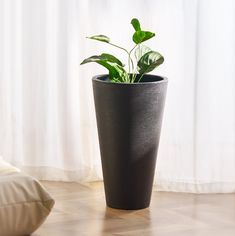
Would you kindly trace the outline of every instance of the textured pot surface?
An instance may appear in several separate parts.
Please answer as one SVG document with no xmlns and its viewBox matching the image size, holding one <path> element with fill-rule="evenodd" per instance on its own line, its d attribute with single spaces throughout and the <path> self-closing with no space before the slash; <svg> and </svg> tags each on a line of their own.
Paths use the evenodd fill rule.
<svg viewBox="0 0 235 236">
<path fill-rule="evenodd" d="M 109 75 L 101 75 L 92 78 L 95 103 L 97 123 L 101 156 L 105 191 L 107 206 L 122 209 L 139 209 L 148 207 L 150 202 L 157 154 L 166 92 L 167 86 L 167 79 L 162 77 L 151 75 L 145 75 L 141 83 L 128 84 L 118 83 L 112 83 L 107 80 Z"/>
</svg>

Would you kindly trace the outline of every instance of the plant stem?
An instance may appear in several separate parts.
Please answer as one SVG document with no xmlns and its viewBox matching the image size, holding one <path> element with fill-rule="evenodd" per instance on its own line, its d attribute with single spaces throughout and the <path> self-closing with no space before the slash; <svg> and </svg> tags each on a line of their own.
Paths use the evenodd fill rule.
<svg viewBox="0 0 235 236">
<path fill-rule="evenodd" d="M 129 64 L 131 61 L 132 67 L 132 72 L 134 72 L 134 64 L 132 59 L 131 56 L 132 51 L 136 48 L 137 45 L 135 45 L 130 51 L 128 54 L 129 56 L 128 61 L 129 59 Z"/>
<path fill-rule="evenodd" d="M 137 69 L 135 69 L 133 74 L 131 83 L 134 83 L 137 75 L 137 71 L 138 73 Z"/>
<path fill-rule="evenodd" d="M 130 51 L 130 52 L 124 48 L 115 44 L 108 42 L 107 43 L 109 44 L 124 51 L 128 54 L 128 81 L 125 82 L 133 83 L 135 81 L 136 75 L 134 69 L 134 64 L 132 59 L 131 56 L 132 51 L 138 46 L 140 45 L 138 44 L 136 44 Z M 130 67 L 132 66 L 132 74 L 133 72 L 132 78 L 130 77 L 131 69 Z"/>
<path fill-rule="evenodd" d="M 129 53 L 131 54 L 132 52 L 139 44 L 136 44 L 130 51 Z"/>
<path fill-rule="evenodd" d="M 144 75 L 145 74 L 142 74 L 139 79 L 138 82 L 139 83 L 142 78 Z"/>
<path fill-rule="evenodd" d="M 135 80 L 136 74 L 135 73 L 133 59 L 132 61 L 131 55 L 132 51 L 140 44 L 136 44 L 130 51 L 129 54 L 129 60 L 131 61 L 132 67 L 132 79 L 130 81 L 132 84 Z"/>
<path fill-rule="evenodd" d="M 130 56 L 128 50 L 127 50 L 124 48 L 112 43 L 108 42 L 107 43 L 109 44 L 124 51 L 128 54 L 128 74 L 130 74 L 130 59 L 129 61 Z M 132 64 L 133 66 L 133 61 Z M 129 79 L 130 81 L 130 76 Z"/>
<path fill-rule="evenodd" d="M 108 44 L 109 44 L 122 50 L 123 50 L 128 54 L 130 53 L 124 48 L 112 43 L 108 42 Z"/>
</svg>

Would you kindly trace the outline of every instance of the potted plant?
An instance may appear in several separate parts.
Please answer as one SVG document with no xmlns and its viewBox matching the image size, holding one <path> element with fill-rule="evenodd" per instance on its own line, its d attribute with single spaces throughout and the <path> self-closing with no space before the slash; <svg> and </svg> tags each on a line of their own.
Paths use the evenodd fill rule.
<svg viewBox="0 0 235 236">
<path fill-rule="evenodd" d="M 161 54 L 142 44 L 144 42 L 154 37 L 154 33 L 142 30 L 138 19 L 133 18 L 131 23 L 135 30 L 132 39 L 135 44 L 133 48 L 129 51 L 115 44 L 111 43 L 109 37 L 102 35 L 96 35 L 88 38 L 106 43 L 118 48 L 126 52 L 128 57 L 128 71 L 126 71 L 125 66 L 118 58 L 107 53 L 99 55 L 92 56 L 84 60 L 81 64 L 95 62 L 103 66 L 108 69 L 109 74 L 99 75 L 92 78 L 94 96 L 99 140 L 103 174 L 106 200 L 107 206 L 120 209 L 140 209 L 148 207 L 150 203 L 157 154 L 167 85 L 167 79 L 164 77 L 147 74 L 163 63 L 164 59 Z M 136 65 L 135 67 L 132 55 L 135 55 Z"/>
</svg>

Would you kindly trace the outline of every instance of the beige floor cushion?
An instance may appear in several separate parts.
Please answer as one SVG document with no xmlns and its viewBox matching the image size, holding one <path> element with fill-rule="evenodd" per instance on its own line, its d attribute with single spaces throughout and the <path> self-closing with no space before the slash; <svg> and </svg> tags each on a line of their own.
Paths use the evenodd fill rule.
<svg viewBox="0 0 235 236">
<path fill-rule="evenodd" d="M 19 236 L 28 235 L 35 231 L 44 221 L 49 214 L 54 204 L 54 200 L 52 198 L 40 183 L 35 179 L 29 176 L 22 173 L 17 169 L 13 167 L 13 168 L 2 160 L 0 158 L 0 236 Z"/>
</svg>

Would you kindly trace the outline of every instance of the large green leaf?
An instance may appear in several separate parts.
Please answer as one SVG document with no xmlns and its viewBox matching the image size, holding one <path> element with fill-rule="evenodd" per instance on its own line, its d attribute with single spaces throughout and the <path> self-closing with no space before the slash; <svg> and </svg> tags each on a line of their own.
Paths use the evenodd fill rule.
<svg viewBox="0 0 235 236">
<path fill-rule="evenodd" d="M 86 38 L 91 39 L 103 42 L 109 43 L 110 42 L 110 38 L 104 35 L 93 35 L 95 36 L 88 37 Z"/>
<path fill-rule="evenodd" d="M 81 65 L 92 62 L 96 62 L 100 60 L 101 60 L 101 56 L 97 55 L 93 55 L 95 56 L 92 56 L 83 60 L 80 64 Z"/>
<path fill-rule="evenodd" d="M 119 59 L 112 55 L 111 54 L 103 53 L 102 55 L 101 53 L 101 58 L 108 61 L 116 63 L 119 65 L 124 67 L 125 66 Z"/>
<path fill-rule="evenodd" d="M 121 66 L 125 66 L 124 65 L 119 59 L 112 55 L 107 53 L 102 53 L 104 54 L 92 56 L 84 60 L 81 64 L 81 65 L 87 63 L 91 62 L 95 62 L 99 60 L 102 60 L 112 62 L 117 64 Z"/>
<path fill-rule="evenodd" d="M 139 45 L 135 51 L 135 56 L 137 63 L 141 57 L 145 54 L 150 51 L 152 51 L 150 48 L 144 45 Z"/>
<path fill-rule="evenodd" d="M 154 51 L 150 51 L 146 53 L 140 58 L 140 59 L 137 64 L 138 66 L 138 70 L 140 74 L 144 74 L 148 73 L 153 70 L 158 66 L 164 62 L 164 58 L 163 57 L 160 53 Z"/>
<path fill-rule="evenodd" d="M 127 73 L 123 67 L 115 63 L 110 62 L 100 60 L 102 61 L 98 61 L 97 63 L 103 66 L 107 69 L 109 70 L 109 77 L 111 81 L 116 82 L 126 82 L 128 78 L 128 74 Z"/>
<path fill-rule="evenodd" d="M 132 40 L 133 38 L 133 41 L 137 44 L 139 44 L 145 41 L 150 39 L 155 36 L 155 33 L 153 33 L 149 31 L 136 31 L 133 35 Z"/>
<path fill-rule="evenodd" d="M 133 18 L 131 22 L 131 23 L 135 30 L 135 33 L 134 33 L 132 38 L 135 43 L 138 44 L 139 44 L 155 36 L 155 33 L 149 31 L 145 31 L 141 30 L 141 28 L 139 20 L 135 18 Z"/>
<path fill-rule="evenodd" d="M 115 57 L 109 54 L 104 53 L 104 54 L 92 56 L 82 61 L 81 65 L 84 64 L 88 63 L 93 62 L 97 63 L 105 67 L 109 72 L 109 77 L 111 81 L 116 82 L 126 82 L 128 75 L 124 68 L 123 69 L 123 64 Z"/>
<path fill-rule="evenodd" d="M 138 19 L 135 18 L 134 17 L 131 21 L 132 26 L 134 27 L 135 31 L 141 31 L 141 29 L 140 24 Z"/>
</svg>

